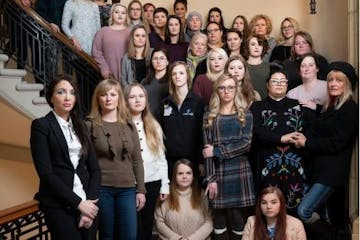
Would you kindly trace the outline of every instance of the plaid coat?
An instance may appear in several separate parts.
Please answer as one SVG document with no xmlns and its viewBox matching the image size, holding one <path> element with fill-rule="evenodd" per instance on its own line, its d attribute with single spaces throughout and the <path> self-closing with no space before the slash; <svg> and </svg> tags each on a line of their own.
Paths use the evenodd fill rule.
<svg viewBox="0 0 360 240">
<path fill-rule="evenodd" d="M 246 121 L 243 125 L 238 121 L 237 114 L 227 115 L 218 115 L 214 120 L 210 127 L 206 127 L 208 124 L 208 113 L 204 117 L 203 131 L 204 135 L 204 143 L 209 144 L 214 146 L 214 157 L 206 159 L 205 163 L 206 171 L 206 178 L 208 182 L 216 182 L 218 187 L 218 195 L 216 199 L 210 201 L 211 208 L 229 208 L 250 206 L 255 205 L 255 195 L 251 168 L 248 160 L 246 154 L 249 150 L 251 145 L 253 121 L 251 112 L 247 111 L 245 117 Z"/>
</svg>

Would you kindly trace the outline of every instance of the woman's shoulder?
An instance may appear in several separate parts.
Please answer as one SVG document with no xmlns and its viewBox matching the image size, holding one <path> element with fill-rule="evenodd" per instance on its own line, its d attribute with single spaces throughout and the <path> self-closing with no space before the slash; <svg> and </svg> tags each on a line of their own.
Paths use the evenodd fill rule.
<svg viewBox="0 0 360 240">
<path fill-rule="evenodd" d="M 302 220 L 300 220 L 297 218 L 290 215 L 286 215 L 286 219 L 287 223 L 289 223 L 297 225 L 303 225 L 301 221 Z"/>
</svg>

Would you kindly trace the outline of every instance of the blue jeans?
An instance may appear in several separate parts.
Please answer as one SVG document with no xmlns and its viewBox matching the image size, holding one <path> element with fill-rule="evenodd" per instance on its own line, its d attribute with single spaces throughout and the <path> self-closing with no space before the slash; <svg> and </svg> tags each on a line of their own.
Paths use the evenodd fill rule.
<svg viewBox="0 0 360 240">
<path fill-rule="evenodd" d="M 314 183 L 302 200 L 297 210 L 298 215 L 301 220 L 306 223 L 312 223 L 315 219 L 312 218 L 314 212 L 320 208 L 325 204 L 327 200 L 334 191 L 332 187 L 318 183 Z"/>
<path fill-rule="evenodd" d="M 104 187 L 100 187 L 99 206 L 100 211 L 99 218 L 99 240 L 113 240 L 117 239 L 122 240 L 136 240 L 137 236 L 137 221 L 136 198 L 136 193 L 135 188 L 124 188 Z"/>
</svg>

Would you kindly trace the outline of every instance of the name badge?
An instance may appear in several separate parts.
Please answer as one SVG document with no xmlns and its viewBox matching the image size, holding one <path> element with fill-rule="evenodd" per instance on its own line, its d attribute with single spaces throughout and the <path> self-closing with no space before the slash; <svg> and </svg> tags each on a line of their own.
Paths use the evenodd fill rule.
<svg viewBox="0 0 360 240">
<path fill-rule="evenodd" d="M 186 116 L 192 116 L 195 114 L 190 110 L 192 109 L 187 109 L 186 112 L 185 112 L 181 115 Z"/>
<path fill-rule="evenodd" d="M 167 105 L 165 105 L 164 108 L 163 116 L 170 116 L 171 115 L 173 110 L 171 106 Z"/>
</svg>

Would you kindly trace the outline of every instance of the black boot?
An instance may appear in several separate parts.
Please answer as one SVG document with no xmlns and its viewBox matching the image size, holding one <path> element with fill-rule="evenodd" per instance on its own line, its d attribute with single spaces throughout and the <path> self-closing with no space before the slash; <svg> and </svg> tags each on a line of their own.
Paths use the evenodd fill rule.
<svg viewBox="0 0 360 240">
<path fill-rule="evenodd" d="M 230 234 L 230 240 L 241 240 L 242 239 L 242 235 L 235 234 L 234 232 L 230 231 L 230 232 L 229 236 Z"/>
<path fill-rule="evenodd" d="M 213 238 L 211 239 L 216 240 L 229 240 L 228 232 L 226 231 L 220 234 L 217 234 L 213 233 Z"/>
<path fill-rule="evenodd" d="M 320 219 L 310 224 L 306 224 L 305 227 L 307 235 L 308 240 L 331 240 L 331 234 L 332 230 L 330 224 L 327 222 L 321 219 Z"/>
</svg>

